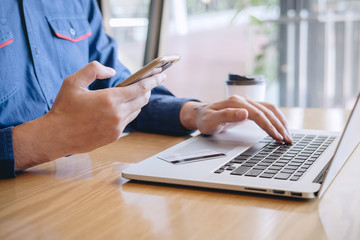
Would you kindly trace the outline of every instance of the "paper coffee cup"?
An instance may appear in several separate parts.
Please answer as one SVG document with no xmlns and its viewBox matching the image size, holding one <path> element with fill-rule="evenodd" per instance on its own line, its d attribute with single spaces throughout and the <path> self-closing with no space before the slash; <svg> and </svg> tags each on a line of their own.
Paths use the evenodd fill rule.
<svg viewBox="0 0 360 240">
<path fill-rule="evenodd" d="M 257 76 L 247 77 L 234 74 L 229 74 L 228 80 L 224 83 L 226 83 L 226 96 L 229 97 L 233 95 L 245 95 L 251 99 L 251 100 L 258 101 L 264 101 L 265 99 L 266 83 L 266 79 L 262 76 Z"/>
</svg>

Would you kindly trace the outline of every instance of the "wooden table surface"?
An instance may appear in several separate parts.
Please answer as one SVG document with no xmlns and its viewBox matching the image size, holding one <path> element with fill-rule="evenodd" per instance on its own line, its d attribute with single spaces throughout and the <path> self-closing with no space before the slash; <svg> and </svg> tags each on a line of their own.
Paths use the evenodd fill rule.
<svg viewBox="0 0 360 240">
<path fill-rule="evenodd" d="M 0 239 L 182 239 L 360 239 L 360 147 L 356 149 L 321 200 L 293 200 L 242 193 L 167 185 L 133 182 L 121 177 L 121 171 L 129 166 L 184 140 L 186 138 L 140 133 L 132 133 L 116 142 L 86 154 L 81 154 L 61 159 L 32 168 L 15 178 L 0 181 Z M 341 109 L 282 109 L 288 119 L 291 128 L 323 129 L 341 131 L 349 114 Z"/>
</svg>

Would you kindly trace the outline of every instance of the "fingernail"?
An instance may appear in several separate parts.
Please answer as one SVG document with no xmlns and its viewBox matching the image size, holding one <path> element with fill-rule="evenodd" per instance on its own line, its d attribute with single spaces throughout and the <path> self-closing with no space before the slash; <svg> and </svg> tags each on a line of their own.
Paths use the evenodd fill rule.
<svg viewBox="0 0 360 240">
<path fill-rule="evenodd" d="M 241 121 L 246 119 L 247 117 L 247 113 L 246 113 L 243 111 L 240 110 L 236 112 L 236 116 L 235 116 L 237 120 L 241 120 Z"/>
<path fill-rule="evenodd" d="M 290 134 L 288 133 L 286 133 L 286 137 L 288 141 L 292 142 L 293 140 Z"/>
<path fill-rule="evenodd" d="M 110 67 L 107 67 L 106 69 L 109 75 L 115 75 L 116 74 L 116 70 Z"/>
<path fill-rule="evenodd" d="M 291 134 L 288 132 L 286 134 L 288 138 L 292 140 Z"/>
<path fill-rule="evenodd" d="M 282 135 L 280 133 L 276 133 L 277 136 L 280 140 L 281 141 L 284 139 Z"/>
</svg>

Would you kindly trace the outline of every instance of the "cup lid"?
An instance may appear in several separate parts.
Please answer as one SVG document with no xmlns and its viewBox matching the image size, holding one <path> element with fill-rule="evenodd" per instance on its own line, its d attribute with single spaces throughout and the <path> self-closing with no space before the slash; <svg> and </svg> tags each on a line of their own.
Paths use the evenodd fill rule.
<svg viewBox="0 0 360 240">
<path fill-rule="evenodd" d="M 231 72 L 228 76 L 228 80 L 226 82 L 227 85 L 251 85 L 264 84 L 266 81 L 264 77 L 265 76 L 260 75 L 252 76 L 251 77 L 247 76 L 243 76 L 235 74 L 231 74 Z"/>
</svg>

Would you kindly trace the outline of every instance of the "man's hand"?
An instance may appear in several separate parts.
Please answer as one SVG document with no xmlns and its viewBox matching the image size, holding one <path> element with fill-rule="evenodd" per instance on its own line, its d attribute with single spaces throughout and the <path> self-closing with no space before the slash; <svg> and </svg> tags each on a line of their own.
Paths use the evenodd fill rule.
<svg viewBox="0 0 360 240">
<path fill-rule="evenodd" d="M 86 152 L 110 143 L 118 139 L 126 126 L 129 123 L 140 113 L 142 107 L 148 103 L 151 89 L 160 84 L 166 78 L 163 73 L 157 74 L 126 87 L 120 87 L 91 91 L 87 87 L 96 79 L 105 79 L 115 76 L 115 70 L 104 66 L 97 62 L 92 62 L 79 71 L 66 78 L 49 113 L 38 119 L 16 126 L 13 130 L 13 139 L 15 162 L 15 166 L 16 170 L 20 170 L 70 154 Z"/>
<path fill-rule="evenodd" d="M 200 132 L 204 134 L 215 134 L 220 132 L 230 125 L 238 123 L 246 119 L 249 119 L 254 121 L 273 138 L 279 141 L 284 141 L 288 143 L 292 142 L 287 126 L 286 121 L 280 110 L 271 104 L 262 102 L 255 102 L 245 97 L 237 96 L 232 96 L 225 100 L 211 104 L 206 104 L 195 102 L 189 102 L 185 103 L 180 112 L 180 121 L 185 128 L 192 130 L 199 129 Z"/>
</svg>

